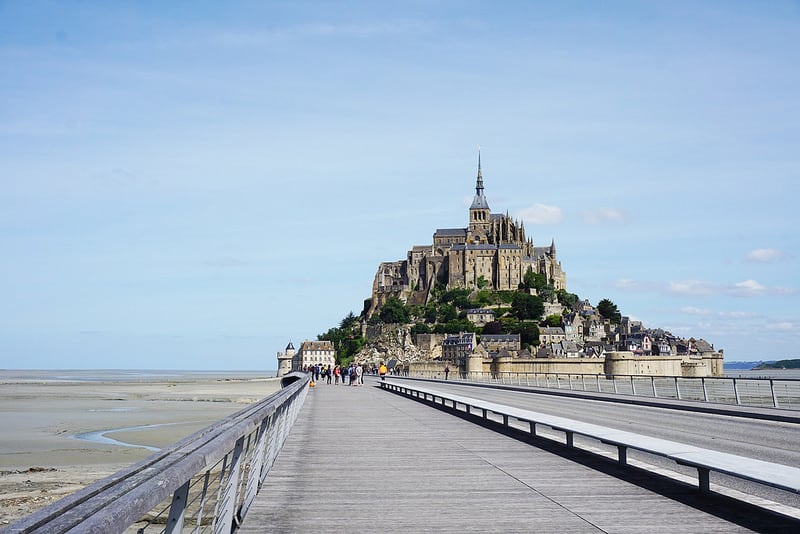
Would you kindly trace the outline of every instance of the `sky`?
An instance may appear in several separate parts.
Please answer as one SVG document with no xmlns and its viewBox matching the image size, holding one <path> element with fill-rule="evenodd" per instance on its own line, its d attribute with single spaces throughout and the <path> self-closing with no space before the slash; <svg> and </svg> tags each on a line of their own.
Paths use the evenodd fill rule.
<svg viewBox="0 0 800 534">
<path fill-rule="evenodd" d="M 799 1 L 331 2 L 0 1 L 0 368 L 277 369 L 276 353 L 289 343 L 312 339 L 364 305 L 380 262 L 403 259 L 410 246 L 430 244 L 435 228 L 466 227 L 480 147 L 486 196 L 492 209 L 521 219 L 537 247 L 555 241 L 569 291 L 594 303 L 610 298 L 624 315 L 684 337 L 706 338 L 731 361 L 800 358 L 798 196 L 800 185 L 800 5 Z"/>
</svg>

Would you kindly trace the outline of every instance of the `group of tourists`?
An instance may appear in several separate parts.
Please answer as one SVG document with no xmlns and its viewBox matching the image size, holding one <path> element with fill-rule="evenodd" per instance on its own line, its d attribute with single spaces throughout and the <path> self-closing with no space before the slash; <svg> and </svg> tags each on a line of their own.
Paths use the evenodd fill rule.
<svg viewBox="0 0 800 534">
<path fill-rule="evenodd" d="M 377 368 L 373 366 L 367 367 L 357 362 L 353 362 L 346 366 L 337 365 L 333 366 L 316 364 L 303 367 L 303 371 L 311 374 L 314 382 L 318 384 L 324 383 L 328 384 L 339 385 L 340 381 L 342 385 L 347 385 L 356 386 L 364 384 L 364 374 L 376 374 L 380 376 L 382 380 L 389 374 L 389 370 L 383 362 Z"/>
<path fill-rule="evenodd" d="M 310 373 L 315 383 L 324 383 L 328 384 L 339 385 L 340 381 L 342 385 L 347 385 L 356 386 L 364 384 L 363 374 L 368 370 L 359 363 L 354 362 L 347 366 L 336 365 L 332 367 L 329 365 L 323 366 L 318 364 L 304 367 L 303 371 Z"/>
</svg>

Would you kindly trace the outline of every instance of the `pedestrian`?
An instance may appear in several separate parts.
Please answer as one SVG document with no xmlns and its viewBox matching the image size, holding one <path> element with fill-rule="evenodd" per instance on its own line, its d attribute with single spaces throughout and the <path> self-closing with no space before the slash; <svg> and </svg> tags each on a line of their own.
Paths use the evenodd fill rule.
<svg viewBox="0 0 800 534">
<path fill-rule="evenodd" d="M 445 380 L 447 380 L 450 371 L 449 366 L 446 366 L 444 370 L 445 376 Z"/>
<path fill-rule="evenodd" d="M 334 368 L 333 375 L 334 373 L 334 385 L 338 385 L 339 383 L 341 372 L 340 366 L 337 364 Z"/>
<path fill-rule="evenodd" d="M 387 368 L 383 362 L 381 362 L 378 373 L 379 373 L 381 380 L 385 381 L 385 377 L 387 373 L 388 369 Z"/>
<path fill-rule="evenodd" d="M 357 384 L 359 385 L 363 385 L 363 379 L 364 367 L 359 363 L 356 367 Z"/>
</svg>

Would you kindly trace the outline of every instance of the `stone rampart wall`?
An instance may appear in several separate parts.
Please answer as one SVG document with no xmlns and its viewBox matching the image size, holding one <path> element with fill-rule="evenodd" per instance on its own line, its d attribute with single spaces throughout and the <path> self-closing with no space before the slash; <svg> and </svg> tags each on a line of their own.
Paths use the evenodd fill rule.
<svg viewBox="0 0 800 534">
<path fill-rule="evenodd" d="M 722 376 L 722 354 L 718 353 L 694 357 L 682 356 L 637 356 L 630 352 L 608 352 L 605 358 L 534 358 L 530 359 L 502 358 L 468 358 L 468 368 L 457 368 L 454 364 L 441 361 L 429 361 L 411 362 L 410 372 L 442 373 L 447 364 L 452 372 L 467 373 L 470 377 L 495 376 L 512 373 L 590 374 L 621 375 L 701 377 L 712 376 Z"/>
</svg>

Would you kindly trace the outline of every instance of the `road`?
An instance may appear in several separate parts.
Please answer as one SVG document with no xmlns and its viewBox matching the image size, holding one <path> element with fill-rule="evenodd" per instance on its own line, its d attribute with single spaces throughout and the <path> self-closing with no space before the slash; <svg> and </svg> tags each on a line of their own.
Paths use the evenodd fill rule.
<svg viewBox="0 0 800 534">
<path fill-rule="evenodd" d="M 434 381 L 425 382 L 426 387 L 461 395 L 596 424 L 710 449 L 795 467 L 800 466 L 800 424 L 662 408 L 552 395 L 544 393 L 479 387 Z M 800 498 L 764 488 L 742 481 L 726 479 L 725 484 L 736 489 L 795 506 L 800 508 Z M 630 457 L 688 474 L 693 472 L 676 466 L 673 462 L 631 452 Z"/>
</svg>

